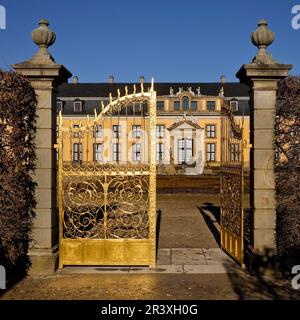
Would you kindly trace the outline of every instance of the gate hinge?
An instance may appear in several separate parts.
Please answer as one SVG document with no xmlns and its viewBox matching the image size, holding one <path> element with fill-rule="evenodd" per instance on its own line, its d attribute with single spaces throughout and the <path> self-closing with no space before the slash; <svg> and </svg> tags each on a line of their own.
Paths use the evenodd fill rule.
<svg viewBox="0 0 300 320">
<path fill-rule="evenodd" d="M 59 145 L 58 144 L 54 144 L 54 148 L 57 149 L 59 149 Z"/>
</svg>

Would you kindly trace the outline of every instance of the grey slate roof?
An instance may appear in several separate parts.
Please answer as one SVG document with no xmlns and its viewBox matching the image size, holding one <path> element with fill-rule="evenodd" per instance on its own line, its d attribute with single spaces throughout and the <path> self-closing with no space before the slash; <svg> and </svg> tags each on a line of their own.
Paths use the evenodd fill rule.
<svg viewBox="0 0 300 320">
<path fill-rule="evenodd" d="M 114 97 L 118 96 L 116 91 L 120 88 L 121 94 L 125 93 L 125 86 L 128 86 L 129 93 L 133 91 L 133 85 L 135 84 L 139 93 L 140 88 L 140 83 L 114 83 L 113 85 L 108 83 L 81 83 L 75 84 L 67 83 L 59 86 L 58 91 L 58 99 L 63 98 L 67 98 L 63 102 L 63 115 L 72 115 L 81 116 L 89 114 L 93 116 L 95 108 L 98 114 L 101 110 L 99 101 L 109 97 L 110 91 Z M 178 92 L 180 87 L 187 91 L 188 87 L 192 87 L 192 90 L 196 93 L 197 88 L 200 86 L 201 94 L 211 96 L 218 96 L 221 87 L 221 83 L 155 83 L 155 88 L 159 100 L 159 96 L 168 96 L 170 93 L 170 87 L 174 88 L 174 93 Z M 248 87 L 245 85 L 237 83 L 226 83 L 224 89 L 225 98 L 226 97 L 244 98 L 241 101 L 239 98 L 239 109 L 236 115 L 249 115 L 249 107 L 247 99 L 249 96 L 248 91 Z M 83 108 L 82 112 L 75 114 L 73 110 L 74 106 L 73 101 L 77 98 L 82 98 Z M 151 83 L 144 83 L 145 92 L 149 86 L 150 88 Z M 104 100 L 105 105 L 109 102 Z M 88 100 L 84 98 L 89 98 Z"/>
<path fill-rule="evenodd" d="M 116 83 L 112 84 L 106 83 L 81 83 L 75 84 L 67 83 L 59 86 L 58 91 L 58 97 L 70 98 L 74 97 L 108 97 L 110 92 L 115 96 L 117 95 L 117 89 L 121 89 L 121 94 L 125 92 L 125 86 L 128 86 L 129 93 L 131 92 L 134 84 L 137 86 L 138 91 L 141 84 L 137 83 Z M 196 94 L 196 90 L 200 85 L 201 94 L 206 95 L 217 96 L 221 87 L 221 83 L 155 83 L 154 86 L 158 96 L 170 95 L 170 87 L 173 87 L 175 93 L 178 92 L 180 87 L 183 87 L 186 91 L 190 86 Z M 225 83 L 225 97 L 249 97 L 247 85 L 237 83 Z M 150 83 L 144 83 L 145 91 L 152 85 Z"/>
</svg>

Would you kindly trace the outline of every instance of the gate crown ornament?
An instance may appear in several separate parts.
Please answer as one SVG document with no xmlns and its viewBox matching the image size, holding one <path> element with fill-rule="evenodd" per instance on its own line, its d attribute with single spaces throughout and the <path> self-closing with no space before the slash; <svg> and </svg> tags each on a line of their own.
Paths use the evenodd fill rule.
<svg viewBox="0 0 300 320">
<path fill-rule="evenodd" d="M 36 29 L 32 31 L 32 39 L 35 44 L 39 46 L 39 50 L 38 51 L 33 58 L 33 60 L 51 60 L 54 62 L 53 58 L 49 53 L 47 48 L 54 44 L 56 40 L 56 36 L 55 32 L 54 32 L 48 28 L 50 22 L 46 19 L 41 19 L 39 22 L 39 27 Z"/>
<path fill-rule="evenodd" d="M 259 28 L 255 31 L 252 33 L 251 38 L 252 42 L 255 46 L 259 48 L 259 50 L 257 54 L 253 60 L 253 63 L 260 64 L 275 64 L 277 63 L 267 51 L 266 52 L 267 47 L 273 43 L 275 37 L 275 33 L 271 30 L 268 28 L 268 24 L 266 20 L 262 19 L 263 20 L 260 20 L 258 24 Z"/>
</svg>

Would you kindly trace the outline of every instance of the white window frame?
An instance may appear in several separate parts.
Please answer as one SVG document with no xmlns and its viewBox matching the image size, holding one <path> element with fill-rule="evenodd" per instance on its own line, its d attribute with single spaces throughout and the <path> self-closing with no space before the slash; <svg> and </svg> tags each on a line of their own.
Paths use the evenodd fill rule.
<svg viewBox="0 0 300 320">
<path fill-rule="evenodd" d="M 178 163 L 183 164 L 183 163 L 187 163 L 189 160 L 189 156 L 193 157 L 193 139 L 189 139 L 185 138 L 183 139 L 178 139 Z"/>
<path fill-rule="evenodd" d="M 96 162 L 102 162 L 103 160 L 103 144 L 101 143 L 94 143 L 93 146 L 93 160 Z M 100 147 L 100 150 L 97 148 Z"/>
<path fill-rule="evenodd" d="M 122 147 L 120 143 L 113 143 L 112 148 L 112 157 L 113 161 L 117 161 L 117 162 L 121 161 L 121 155 L 122 157 L 121 151 L 122 153 Z"/>
<path fill-rule="evenodd" d="M 234 100 L 230 101 L 230 110 L 233 112 L 237 112 L 239 108 L 239 102 L 237 100 Z"/>
<path fill-rule="evenodd" d="M 206 137 L 209 138 L 216 138 L 216 125 L 214 124 L 209 124 L 207 125 L 206 126 Z M 214 128 L 214 130 L 211 129 Z"/>
<path fill-rule="evenodd" d="M 73 129 L 77 129 L 79 130 L 74 131 L 76 130 L 73 130 L 73 138 L 78 138 L 78 139 L 82 137 L 82 132 L 80 132 L 79 128 L 81 127 L 77 124 L 74 124 L 73 127 Z"/>
<path fill-rule="evenodd" d="M 81 113 L 83 111 L 83 107 L 82 107 L 83 105 L 81 100 L 75 100 L 74 103 L 73 109 L 74 113 Z M 80 106 L 78 111 L 76 105 L 79 104 Z"/>
<path fill-rule="evenodd" d="M 157 125 L 156 128 L 156 138 L 165 138 L 165 125 Z"/>
<path fill-rule="evenodd" d="M 141 144 L 139 143 L 134 143 L 132 146 L 132 160 L 133 162 L 137 162 L 141 161 Z"/>
<path fill-rule="evenodd" d="M 132 125 L 132 138 L 137 139 L 141 138 L 141 125 Z"/>
<path fill-rule="evenodd" d="M 93 134 L 94 138 L 102 138 L 103 136 L 103 126 L 101 125 L 96 125 L 94 126 L 94 130 Z"/>
<path fill-rule="evenodd" d="M 156 146 L 156 161 L 159 162 L 164 160 L 165 154 L 165 144 L 163 143 L 157 143 Z"/>
<path fill-rule="evenodd" d="M 82 162 L 83 158 L 83 148 L 82 143 L 73 143 L 72 158 L 73 162 L 77 163 Z M 76 158 L 75 160 L 75 156 L 76 154 Z"/>
<path fill-rule="evenodd" d="M 112 128 L 113 134 L 113 138 L 121 138 L 121 125 L 113 125 Z M 114 129 L 118 128 L 117 129 L 117 130 Z"/>
<path fill-rule="evenodd" d="M 231 162 L 236 162 L 240 161 L 240 144 L 238 143 L 231 143 L 230 146 L 230 158 Z"/>
<path fill-rule="evenodd" d="M 207 162 L 215 162 L 216 160 L 216 143 L 207 143 L 206 146 L 206 158 Z"/>
</svg>

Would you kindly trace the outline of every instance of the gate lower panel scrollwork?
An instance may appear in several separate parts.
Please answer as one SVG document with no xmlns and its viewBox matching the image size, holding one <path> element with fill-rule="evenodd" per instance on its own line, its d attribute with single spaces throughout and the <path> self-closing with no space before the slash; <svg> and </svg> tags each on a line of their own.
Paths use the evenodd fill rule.
<svg viewBox="0 0 300 320">
<path fill-rule="evenodd" d="M 236 171 L 223 170 L 222 175 L 222 187 L 221 191 L 222 211 L 222 227 L 231 233 L 236 237 L 241 237 L 241 202 L 241 173 L 239 168 L 236 169 Z"/>
<path fill-rule="evenodd" d="M 149 197 L 148 193 L 149 187 L 149 175 L 113 175 L 111 176 L 103 174 L 88 176 L 67 175 L 63 177 L 64 189 L 63 196 L 64 216 L 63 237 L 69 239 L 80 239 L 84 238 L 93 239 L 148 239 L 149 235 L 149 219 L 148 215 Z"/>
</svg>

